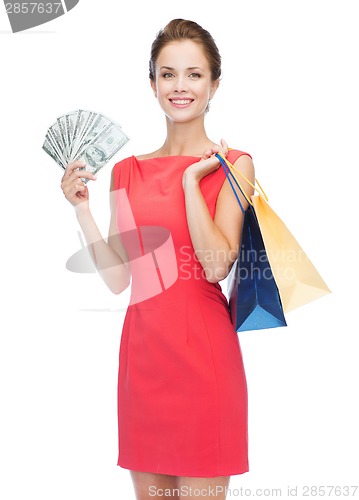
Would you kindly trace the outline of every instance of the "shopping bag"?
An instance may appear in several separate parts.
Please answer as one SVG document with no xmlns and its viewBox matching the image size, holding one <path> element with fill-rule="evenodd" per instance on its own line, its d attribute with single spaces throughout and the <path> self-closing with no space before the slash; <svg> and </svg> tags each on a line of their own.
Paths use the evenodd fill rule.
<svg viewBox="0 0 359 500">
<path fill-rule="evenodd" d="M 228 289 L 231 320 L 236 332 L 272 328 L 286 326 L 286 321 L 284 315 L 280 297 L 269 263 L 255 212 L 251 206 L 245 211 L 238 197 L 231 180 L 231 173 L 221 158 L 221 162 L 244 216 L 240 250 L 238 257 L 230 273 Z"/>
<path fill-rule="evenodd" d="M 264 198 L 260 196 L 253 196 L 252 199 L 267 252 L 268 258 L 279 289 L 284 310 L 288 312 L 330 293 L 329 289 L 312 263 L 290 231 Z"/>
<path fill-rule="evenodd" d="M 229 305 L 232 322 L 237 332 L 286 326 L 286 323 L 279 294 L 266 253 L 258 222 L 251 206 L 245 213 L 244 218 L 240 253 L 235 265 L 234 273 L 229 285 Z"/>
<path fill-rule="evenodd" d="M 253 206 L 259 225 L 268 258 L 279 292 L 284 312 L 288 312 L 306 304 L 331 292 L 328 287 L 307 255 L 284 223 L 270 206 L 267 197 L 258 182 L 255 187 L 243 174 L 225 159 L 223 160 L 236 179 L 242 190 L 243 188 L 234 172 L 238 173 L 241 177 L 254 187 L 258 193 L 249 197 L 245 194 L 247 201 Z"/>
</svg>

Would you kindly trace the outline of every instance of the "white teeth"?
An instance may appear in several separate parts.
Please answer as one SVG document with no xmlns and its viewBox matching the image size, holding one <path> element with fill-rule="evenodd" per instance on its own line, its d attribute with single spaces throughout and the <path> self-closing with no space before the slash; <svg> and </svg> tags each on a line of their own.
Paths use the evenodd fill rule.
<svg viewBox="0 0 359 500">
<path fill-rule="evenodd" d="M 192 101 L 188 100 L 172 100 L 173 103 L 179 105 L 185 105 L 190 103 Z"/>
</svg>

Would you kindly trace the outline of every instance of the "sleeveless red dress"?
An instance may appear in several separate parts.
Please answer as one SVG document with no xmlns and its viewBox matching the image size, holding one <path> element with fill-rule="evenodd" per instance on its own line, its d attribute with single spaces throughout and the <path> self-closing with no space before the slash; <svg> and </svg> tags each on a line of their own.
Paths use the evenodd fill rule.
<svg viewBox="0 0 359 500">
<path fill-rule="evenodd" d="M 187 225 L 182 178 L 185 169 L 199 158 L 186 156 L 172 156 L 139 160 L 132 156 L 117 163 L 114 168 L 114 184 L 121 196 L 117 212 L 117 223 L 121 238 L 133 267 L 130 302 L 126 312 L 120 344 L 118 390 L 118 427 L 119 449 L 117 465 L 132 470 L 180 476 L 213 477 L 240 474 L 248 471 L 248 399 L 246 378 L 238 335 L 231 324 L 228 303 L 218 283 L 210 283 L 205 279 L 202 266 L 196 258 Z M 222 167 L 200 180 L 200 188 L 212 218 L 214 218 L 217 196 L 226 177 Z M 240 156 L 247 153 L 230 149 L 227 158 L 233 163 Z"/>
</svg>

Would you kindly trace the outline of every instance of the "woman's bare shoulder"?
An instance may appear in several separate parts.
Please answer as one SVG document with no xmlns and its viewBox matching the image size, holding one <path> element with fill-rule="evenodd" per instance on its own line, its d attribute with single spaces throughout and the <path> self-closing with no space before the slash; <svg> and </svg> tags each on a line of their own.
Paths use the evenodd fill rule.
<svg viewBox="0 0 359 500">
<path fill-rule="evenodd" d="M 146 154 L 134 155 L 134 157 L 138 160 L 145 160 L 153 157 L 151 152 L 150 154 Z"/>
<path fill-rule="evenodd" d="M 157 158 L 157 157 L 161 156 L 161 150 L 159 149 L 155 151 L 147 154 L 134 155 L 135 158 L 139 160 L 144 160 L 153 158 Z"/>
</svg>

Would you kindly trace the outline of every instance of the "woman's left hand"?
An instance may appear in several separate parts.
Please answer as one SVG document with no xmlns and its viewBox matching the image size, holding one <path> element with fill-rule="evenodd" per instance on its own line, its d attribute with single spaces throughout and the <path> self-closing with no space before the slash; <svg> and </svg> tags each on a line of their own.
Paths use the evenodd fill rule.
<svg viewBox="0 0 359 500">
<path fill-rule="evenodd" d="M 206 151 L 204 153 L 199 161 L 189 166 L 184 172 L 182 179 L 182 184 L 184 188 L 187 180 L 192 179 L 199 183 L 202 178 L 218 169 L 220 165 L 219 161 L 215 155 L 217 153 L 218 153 L 225 158 L 228 152 L 228 146 L 226 142 L 221 138 L 221 146 L 217 145 Z"/>
</svg>

